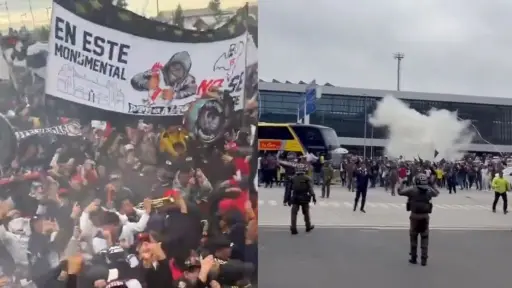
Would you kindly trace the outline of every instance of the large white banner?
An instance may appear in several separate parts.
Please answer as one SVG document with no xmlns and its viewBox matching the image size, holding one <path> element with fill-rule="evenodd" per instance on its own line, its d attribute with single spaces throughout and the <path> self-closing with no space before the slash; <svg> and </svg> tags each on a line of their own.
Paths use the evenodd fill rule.
<svg viewBox="0 0 512 288">
<path fill-rule="evenodd" d="M 232 39 L 214 42 L 198 43 L 169 42 L 139 37 L 92 23 L 72 13 L 54 2 L 52 14 L 51 34 L 49 41 L 49 55 L 47 60 L 46 93 L 58 98 L 106 110 L 130 114 L 147 115 L 181 115 L 187 111 L 189 104 L 204 96 L 211 87 L 218 87 L 229 91 L 235 102 L 236 110 L 243 108 L 245 72 L 246 65 L 253 61 L 247 59 L 246 55 L 247 51 L 257 51 L 254 45 L 246 33 Z"/>
</svg>

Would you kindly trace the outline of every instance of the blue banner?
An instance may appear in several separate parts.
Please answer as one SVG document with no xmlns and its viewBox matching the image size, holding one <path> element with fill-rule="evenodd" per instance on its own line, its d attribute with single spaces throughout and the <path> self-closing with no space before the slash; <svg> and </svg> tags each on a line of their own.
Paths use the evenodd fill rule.
<svg viewBox="0 0 512 288">
<path fill-rule="evenodd" d="M 316 101 L 317 87 L 316 82 L 314 79 L 306 88 L 303 98 L 299 103 L 298 112 L 298 119 L 302 119 L 306 116 L 310 115 L 316 111 Z"/>
</svg>

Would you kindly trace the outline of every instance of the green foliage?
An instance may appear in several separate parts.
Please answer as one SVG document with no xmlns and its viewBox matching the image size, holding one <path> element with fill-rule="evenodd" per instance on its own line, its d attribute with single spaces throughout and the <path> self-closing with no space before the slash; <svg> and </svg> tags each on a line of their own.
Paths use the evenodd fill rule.
<svg viewBox="0 0 512 288">
<path fill-rule="evenodd" d="M 125 0 L 113 0 L 112 3 L 118 7 L 120 7 L 126 9 L 128 5 L 128 2 Z"/>
<path fill-rule="evenodd" d="M 223 13 L 221 9 L 221 1 L 219 0 L 210 0 L 210 2 L 208 4 L 208 9 L 210 9 L 213 13 L 214 11 L 215 25 L 219 24 L 222 20 L 222 17 Z"/>
<path fill-rule="evenodd" d="M 210 0 L 209 4 L 208 2 L 208 7 L 211 11 L 216 12 L 220 12 L 221 10 L 220 5 L 221 7 L 221 1 L 219 0 Z"/>
<path fill-rule="evenodd" d="M 40 27 L 35 28 L 33 33 L 37 40 L 38 39 L 39 41 L 43 41 L 45 42 L 49 40 L 50 33 L 50 29 L 49 25 L 45 25 Z"/>
<path fill-rule="evenodd" d="M 183 10 L 180 4 L 178 4 L 173 14 L 173 24 L 179 27 L 183 28 L 184 26 L 184 19 L 185 21 Z"/>
</svg>

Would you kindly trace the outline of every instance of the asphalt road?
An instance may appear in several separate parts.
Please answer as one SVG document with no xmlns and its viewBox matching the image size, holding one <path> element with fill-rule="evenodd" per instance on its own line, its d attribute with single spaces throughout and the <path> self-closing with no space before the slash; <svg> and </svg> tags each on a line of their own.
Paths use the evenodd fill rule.
<svg viewBox="0 0 512 288">
<path fill-rule="evenodd" d="M 430 257 L 428 266 L 412 265 L 408 263 L 408 235 L 406 230 L 380 230 L 341 228 L 319 228 L 308 234 L 302 232 L 294 237 L 284 228 L 259 228 L 259 287 L 338 287 L 363 288 L 374 287 L 383 288 L 412 287 L 416 288 L 453 287 L 475 288 L 490 287 L 503 288 L 510 287 L 510 270 L 512 231 L 431 231 Z"/>
</svg>

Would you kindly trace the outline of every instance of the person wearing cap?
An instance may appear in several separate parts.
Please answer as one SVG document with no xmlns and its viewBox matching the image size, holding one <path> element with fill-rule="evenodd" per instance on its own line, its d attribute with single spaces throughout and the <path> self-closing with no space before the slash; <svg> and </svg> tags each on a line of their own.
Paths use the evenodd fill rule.
<svg viewBox="0 0 512 288">
<path fill-rule="evenodd" d="M 316 204 L 316 197 L 313 186 L 313 181 L 306 173 L 307 169 L 307 165 L 299 164 L 295 167 L 296 171 L 296 175 L 291 178 L 291 189 L 286 190 L 284 200 L 284 204 L 292 207 L 291 212 L 291 223 L 290 230 L 293 235 L 298 234 L 297 225 L 297 215 L 299 210 L 302 209 L 307 233 L 314 229 L 314 227 L 311 222 L 309 202 L 313 201 Z"/>
<path fill-rule="evenodd" d="M 168 190 L 173 187 L 172 186 L 172 178 L 173 174 L 170 170 L 168 166 L 164 168 L 158 168 L 156 172 L 157 183 L 153 184 L 151 188 L 151 197 L 154 198 L 158 198 Z M 169 166 L 171 165 L 166 165 Z"/>
<path fill-rule="evenodd" d="M 329 198 L 330 194 L 330 188 L 334 174 L 334 170 L 330 161 L 326 161 L 323 163 L 322 172 L 323 177 L 322 186 L 322 198 Z"/>
<path fill-rule="evenodd" d="M 213 255 L 208 256 L 203 258 L 189 257 L 184 263 L 186 268 L 182 276 L 176 282 L 176 287 L 181 288 L 189 288 L 204 287 L 219 288 L 224 287 L 219 284 L 216 280 L 210 280 L 209 282 L 210 275 L 218 269 L 218 264 L 215 259 Z"/>
</svg>

